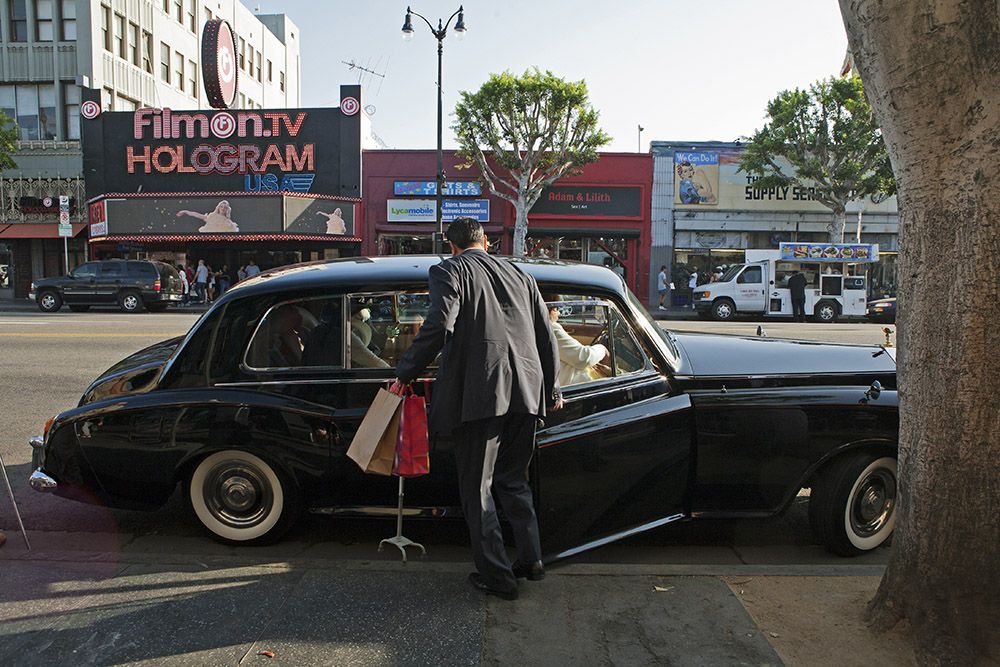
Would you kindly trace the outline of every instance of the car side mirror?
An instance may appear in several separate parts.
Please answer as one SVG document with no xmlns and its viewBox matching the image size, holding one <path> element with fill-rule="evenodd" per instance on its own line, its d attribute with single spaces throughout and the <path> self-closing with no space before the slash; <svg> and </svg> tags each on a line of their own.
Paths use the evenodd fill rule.
<svg viewBox="0 0 1000 667">
<path fill-rule="evenodd" d="M 869 400 L 877 400 L 881 394 L 882 386 L 878 380 L 873 381 L 868 390 L 864 391 L 864 397 L 859 402 L 864 404 L 869 402 Z"/>
</svg>

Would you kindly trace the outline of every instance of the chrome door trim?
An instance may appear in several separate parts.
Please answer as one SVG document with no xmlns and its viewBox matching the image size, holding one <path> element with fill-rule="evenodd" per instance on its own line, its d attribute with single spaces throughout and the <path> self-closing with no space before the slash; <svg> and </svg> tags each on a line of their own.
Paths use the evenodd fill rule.
<svg viewBox="0 0 1000 667">
<path fill-rule="evenodd" d="M 576 555 L 580 553 L 606 545 L 661 526 L 687 518 L 685 514 L 679 513 L 665 517 L 622 531 L 559 552 L 553 555 L 543 555 L 543 562 L 548 563 Z"/>
</svg>

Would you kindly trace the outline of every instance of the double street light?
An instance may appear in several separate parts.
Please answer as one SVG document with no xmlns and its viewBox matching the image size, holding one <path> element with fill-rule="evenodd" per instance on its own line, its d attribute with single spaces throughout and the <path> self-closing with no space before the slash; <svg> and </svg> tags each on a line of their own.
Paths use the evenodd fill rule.
<svg viewBox="0 0 1000 667">
<path fill-rule="evenodd" d="M 433 253 L 438 254 L 442 253 L 443 240 L 442 199 L 445 186 L 445 176 L 443 168 L 442 137 L 442 126 L 443 122 L 442 107 L 442 65 L 443 41 L 447 34 L 448 29 L 453 19 L 458 18 L 454 28 L 457 38 L 461 39 L 466 31 L 464 20 L 464 13 L 462 5 L 445 23 L 440 18 L 436 29 L 424 16 L 414 12 L 408 5 L 402 30 L 404 40 L 412 39 L 414 31 L 411 16 L 414 15 L 423 20 L 438 42 L 438 74 L 437 85 L 438 89 L 437 110 L 437 155 L 436 218 L 437 230 L 433 237 Z"/>
</svg>

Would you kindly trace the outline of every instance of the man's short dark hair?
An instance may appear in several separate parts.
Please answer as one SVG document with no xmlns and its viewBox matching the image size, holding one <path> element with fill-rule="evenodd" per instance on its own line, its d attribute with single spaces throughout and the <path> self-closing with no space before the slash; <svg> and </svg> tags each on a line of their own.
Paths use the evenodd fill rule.
<svg viewBox="0 0 1000 667">
<path fill-rule="evenodd" d="M 452 243 L 457 247 L 464 250 L 475 244 L 479 244 L 483 242 L 485 237 L 482 225 L 474 219 L 466 217 L 459 217 L 450 223 L 445 235 L 448 241 Z"/>
</svg>

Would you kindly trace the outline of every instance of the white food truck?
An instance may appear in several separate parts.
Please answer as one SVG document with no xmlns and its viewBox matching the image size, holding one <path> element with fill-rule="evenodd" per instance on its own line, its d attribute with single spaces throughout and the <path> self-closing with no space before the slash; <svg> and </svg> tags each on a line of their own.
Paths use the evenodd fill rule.
<svg viewBox="0 0 1000 667">
<path fill-rule="evenodd" d="M 738 314 L 753 314 L 778 317 L 792 317 L 793 313 L 788 279 L 800 270 L 807 279 L 804 308 L 805 314 L 820 322 L 833 322 L 839 317 L 865 317 L 867 296 L 865 272 L 867 265 L 878 260 L 878 244 L 781 243 L 778 250 L 746 250 L 746 264 L 731 265 L 720 280 L 695 287 L 691 298 L 700 315 L 718 320 L 730 320 Z"/>
</svg>

